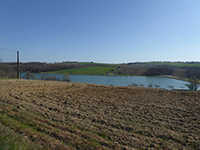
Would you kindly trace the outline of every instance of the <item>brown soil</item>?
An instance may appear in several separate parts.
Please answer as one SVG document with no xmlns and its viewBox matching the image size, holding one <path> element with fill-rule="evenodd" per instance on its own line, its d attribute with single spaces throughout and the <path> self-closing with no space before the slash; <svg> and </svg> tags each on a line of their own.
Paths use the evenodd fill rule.
<svg viewBox="0 0 200 150">
<path fill-rule="evenodd" d="M 7 126 L 17 133 L 22 135 L 45 149 L 123 149 L 200 149 L 200 92 L 195 92 L 173 91 L 148 88 L 120 87 L 104 86 L 97 85 L 66 82 L 42 81 L 20 80 L 0 80 L 0 123 Z"/>
</svg>

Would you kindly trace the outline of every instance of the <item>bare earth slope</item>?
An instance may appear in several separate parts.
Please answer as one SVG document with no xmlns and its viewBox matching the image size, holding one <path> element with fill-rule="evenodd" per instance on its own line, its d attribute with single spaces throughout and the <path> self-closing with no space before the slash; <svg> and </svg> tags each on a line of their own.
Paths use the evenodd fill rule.
<svg viewBox="0 0 200 150">
<path fill-rule="evenodd" d="M 8 127 L 17 133 L 22 135 L 45 149 L 135 149 L 200 149 L 200 92 L 188 92 L 161 90 L 160 89 L 102 86 L 87 84 L 46 81 L 16 80 L 0 80 L 0 124 Z"/>
</svg>

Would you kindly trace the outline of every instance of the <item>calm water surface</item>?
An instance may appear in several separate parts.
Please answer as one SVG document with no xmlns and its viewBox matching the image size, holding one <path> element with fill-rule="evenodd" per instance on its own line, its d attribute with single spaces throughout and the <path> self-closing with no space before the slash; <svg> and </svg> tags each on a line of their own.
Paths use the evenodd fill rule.
<svg viewBox="0 0 200 150">
<path fill-rule="evenodd" d="M 128 86 L 134 83 L 135 84 L 137 84 L 138 86 L 149 87 L 147 86 L 151 84 L 154 86 L 152 87 L 159 86 L 159 88 L 169 89 L 173 88 L 174 89 L 189 89 L 184 85 L 189 82 L 187 82 L 179 80 L 163 77 L 156 77 L 138 76 L 103 76 L 85 75 L 69 75 L 70 81 L 72 82 L 89 83 L 103 85 L 123 86 Z M 59 74 L 41 74 L 33 73 L 34 77 L 34 78 L 41 79 L 42 75 L 49 76 L 55 76 L 58 78 L 62 79 L 63 77 L 63 75 Z M 21 73 L 21 78 L 25 78 L 25 74 L 23 73 Z"/>
</svg>

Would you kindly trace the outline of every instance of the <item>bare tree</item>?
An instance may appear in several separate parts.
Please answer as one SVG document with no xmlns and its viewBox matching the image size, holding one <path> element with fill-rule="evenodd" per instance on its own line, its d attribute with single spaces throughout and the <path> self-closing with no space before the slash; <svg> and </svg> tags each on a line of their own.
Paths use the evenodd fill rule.
<svg viewBox="0 0 200 150">
<path fill-rule="evenodd" d="M 34 77 L 33 73 L 32 75 L 30 71 L 26 71 L 28 72 L 25 72 L 25 79 L 33 79 Z"/>
</svg>

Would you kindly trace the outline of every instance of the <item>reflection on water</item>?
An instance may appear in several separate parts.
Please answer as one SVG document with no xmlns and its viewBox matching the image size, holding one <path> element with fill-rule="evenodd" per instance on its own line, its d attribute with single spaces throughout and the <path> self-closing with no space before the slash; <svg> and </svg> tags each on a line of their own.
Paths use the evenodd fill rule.
<svg viewBox="0 0 200 150">
<path fill-rule="evenodd" d="M 73 82 L 89 83 L 94 84 L 106 85 L 121 86 L 131 86 L 150 87 L 156 88 L 173 89 L 186 89 L 188 88 L 184 85 L 189 82 L 187 82 L 179 80 L 163 77 L 156 77 L 138 76 L 102 76 L 84 75 L 69 75 L 70 81 Z M 35 79 L 39 79 L 39 81 L 42 77 L 42 75 L 48 76 L 50 77 L 55 76 L 56 78 L 60 78 L 61 81 L 63 77 L 63 75 L 61 74 L 41 74 L 33 73 Z M 25 74 L 23 73 L 21 73 L 21 78 L 25 78 Z"/>
</svg>

